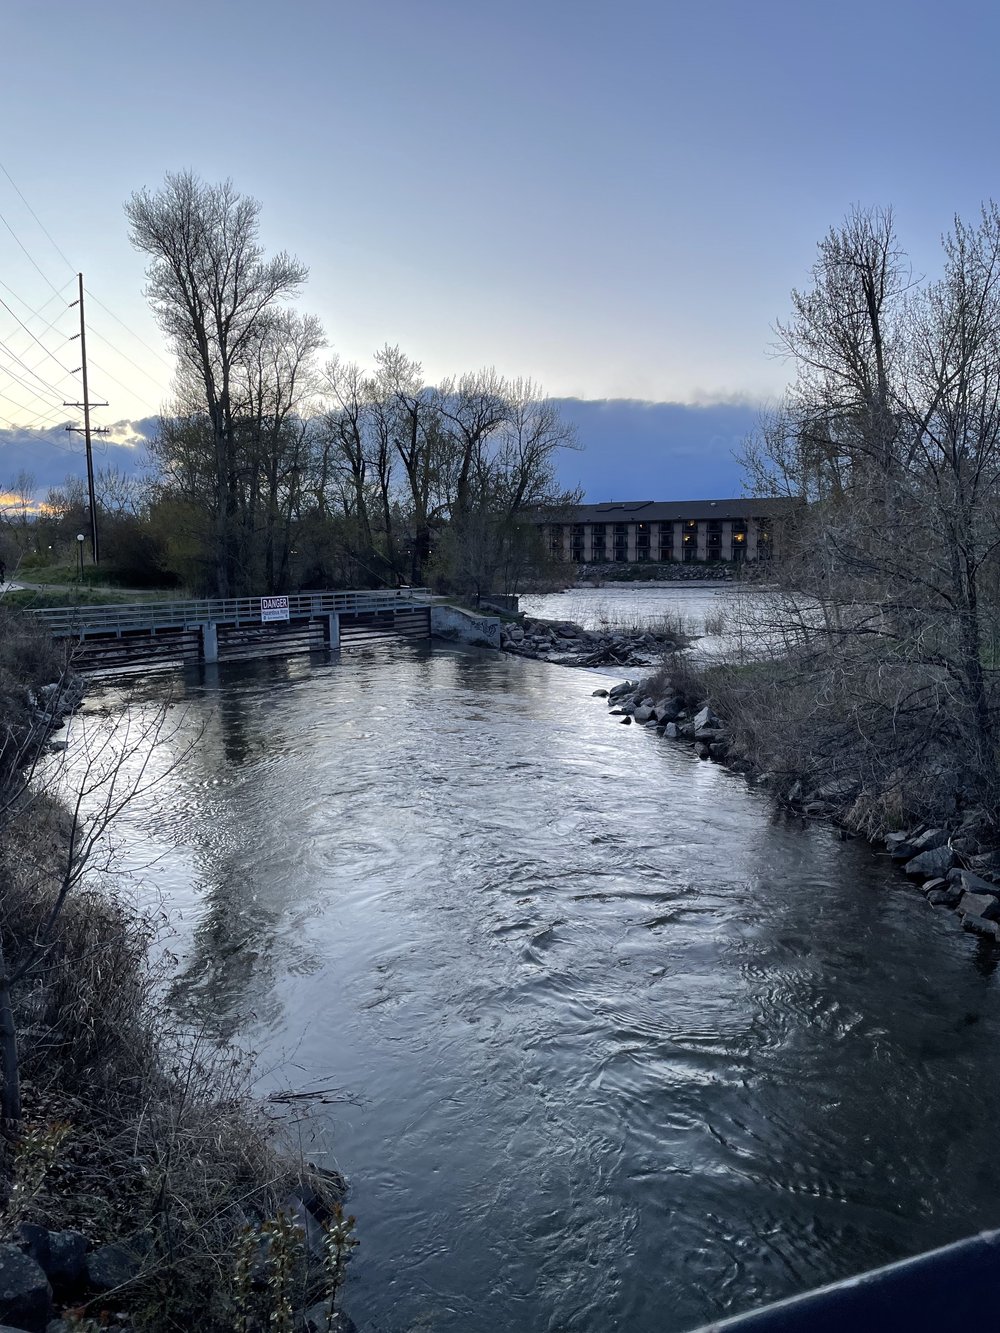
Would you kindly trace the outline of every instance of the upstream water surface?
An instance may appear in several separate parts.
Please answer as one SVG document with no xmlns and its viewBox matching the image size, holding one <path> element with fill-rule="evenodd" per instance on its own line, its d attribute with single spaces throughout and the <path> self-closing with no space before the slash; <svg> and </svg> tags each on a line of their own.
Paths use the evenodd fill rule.
<svg viewBox="0 0 1000 1333">
<path fill-rule="evenodd" d="M 349 1176 L 360 1241 L 345 1301 L 364 1330 L 505 1333 L 681 1330 L 1000 1222 L 1000 1003 L 993 951 L 932 910 L 885 860 L 824 828 L 778 818 L 746 781 L 639 727 L 618 726 L 585 673 L 495 654 L 404 643 L 329 660 L 301 658 L 146 679 L 133 706 L 148 712 L 172 688 L 176 726 L 163 752 L 186 756 L 149 801 L 131 807 L 118 829 L 147 901 L 162 901 L 176 927 L 177 975 L 171 998 L 186 1018 L 238 1036 L 258 1051 L 261 1091 L 333 1089 L 292 1127 L 306 1151 Z M 91 718 L 121 708 L 125 687 L 112 682 L 90 696 Z"/>
</svg>

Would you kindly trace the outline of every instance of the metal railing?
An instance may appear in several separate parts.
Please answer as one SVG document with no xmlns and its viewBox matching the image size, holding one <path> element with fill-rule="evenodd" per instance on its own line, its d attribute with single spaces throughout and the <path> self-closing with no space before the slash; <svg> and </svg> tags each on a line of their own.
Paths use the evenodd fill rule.
<svg viewBox="0 0 1000 1333">
<path fill-rule="evenodd" d="M 54 636 L 76 635 L 81 632 L 106 633 L 174 628 L 189 628 L 210 622 L 237 625 L 261 625 L 261 596 L 222 599 L 207 599 L 38 609 L 32 613 L 43 620 Z M 289 619 L 295 620 L 336 613 L 351 614 L 398 609 L 411 605 L 427 606 L 433 598 L 426 588 L 412 587 L 387 590 L 356 590 L 309 592 L 288 595 Z"/>
</svg>

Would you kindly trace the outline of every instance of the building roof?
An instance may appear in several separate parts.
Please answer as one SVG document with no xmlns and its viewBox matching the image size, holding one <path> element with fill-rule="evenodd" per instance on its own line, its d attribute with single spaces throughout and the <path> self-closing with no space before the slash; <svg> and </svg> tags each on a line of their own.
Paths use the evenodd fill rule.
<svg viewBox="0 0 1000 1333">
<path fill-rule="evenodd" d="M 775 518 L 799 505 L 799 500 L 787 497 L 765 497 L 680 501 L 658 501 L 648 500 L 614 501 L 573 506 L 559 512 L 558 521 L 573 523 L 609 522 L 680 521 L 706 519 L 744 519 L 760 517 Z"/>
</svg>

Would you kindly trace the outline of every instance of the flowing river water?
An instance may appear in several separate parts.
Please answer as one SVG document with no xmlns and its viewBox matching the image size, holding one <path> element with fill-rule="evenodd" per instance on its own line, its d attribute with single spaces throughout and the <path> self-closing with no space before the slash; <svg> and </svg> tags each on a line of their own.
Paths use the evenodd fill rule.
<svg viewBox="0 0 1000 1333">
<path fill-rule="evenodd" d="M 128 809 L 116 830 L 145 902 L 161 902 L 176 929 L 173 1003 L 188 1020 L 236 1035 L 257 1052 L 261 1091 L 329 1089 L 325 1100 L 289 1113 L 304 1152 L 349 1176 L 360 1241 L 344 1302 L 364 1330 L 493 1333 L 551 1331 L 671 1333 L 1000 1222 L 1000 1000 L 993 949 L 926 905 L 884 858 L 825 827 L 779 817 L 744 779 L 609 714 L 593 675 L 493 653 L 406 642 L 331 658 L 277 660 L 96 687 L 87 704 L 94 721 L 121 708 L 127 688 L 140 715 L 172 691 L 174 727 L 161 752 L 184 756 L 151 798 Z"/>
</svg>

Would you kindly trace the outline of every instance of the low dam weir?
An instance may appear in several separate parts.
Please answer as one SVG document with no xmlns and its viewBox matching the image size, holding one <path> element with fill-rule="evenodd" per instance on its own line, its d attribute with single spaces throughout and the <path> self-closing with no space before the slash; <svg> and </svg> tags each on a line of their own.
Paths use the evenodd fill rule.
<svg viewBox="0 0 1000 1333">
<path fill-rule="evenodd" d="M 430 638 L 432 596 L 422 587 L 379 591 L 324 591 L 272 596 L 169 601 L 85 607 L 51 608 L 35 612 L 55 637 L 73 640 L 72 664 L 83 672 L 147 666 L 224 662 L 360 645 L 387 637 Z"/>
</svg>

